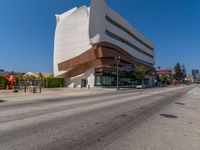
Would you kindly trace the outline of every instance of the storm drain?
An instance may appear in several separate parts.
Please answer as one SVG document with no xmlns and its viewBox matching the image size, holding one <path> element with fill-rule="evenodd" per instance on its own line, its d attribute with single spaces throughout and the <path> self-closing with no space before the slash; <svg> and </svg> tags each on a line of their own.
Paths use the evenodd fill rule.
<svg viewBox="0 0 200 150">
<path fill-rule="evenodd" d="M 185 105 L 185 103 L 177 102 L 174 103 L 180 105 Z"/>
<path fill-rule="evenodd" d="M 160 114 L 160 116 L 167 118 L 175 119 L 178 118 L 177 116 L 169 114 Z"/>
</svg>

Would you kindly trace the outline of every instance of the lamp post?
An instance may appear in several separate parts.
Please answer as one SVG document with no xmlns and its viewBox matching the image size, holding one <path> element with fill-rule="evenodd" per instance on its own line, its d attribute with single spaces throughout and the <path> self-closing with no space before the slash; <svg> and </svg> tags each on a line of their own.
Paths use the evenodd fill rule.
<svg viewBox="0 0 200 150">
<path fill-rule="evenodd" d="M 153 81 L 153 87 L 155 87 L 155 83 L 156 81 L 155 76 L 155 72 L 152 73 Z"/>
<path fill-rule="evenodd" d="M 120 56 L 116 56 L 115 58 L 117 66 L 117 90 L 119 90 L 119 66 L 120 60 Z"/>
</svg>

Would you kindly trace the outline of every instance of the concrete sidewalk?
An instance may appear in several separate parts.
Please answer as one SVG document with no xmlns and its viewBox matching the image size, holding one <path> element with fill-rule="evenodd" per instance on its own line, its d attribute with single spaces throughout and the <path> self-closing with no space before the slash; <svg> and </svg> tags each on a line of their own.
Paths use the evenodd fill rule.
<svg viewBox="0 0 200 150">
<path fill-rule="evenodd" d="M 116 89 L 117 88 L 93 88 L 89 89 L 85 88 L 62 88 L 50 88 L 46 89 L 42 89 L 42 93 L 36 93 L 34 94 L 30 92 L 26 92 L 25 94 L 24 90 L 21 90 L 17 93 L 12 92 L 12 90 L 0 90 L 0 100 L 3 101 L 9 102 L 16 101 L 16 102 L 18 101 L 37 100 L 53 98 L 59 98 L 77 96 L 82 96 L 98 94 L 109 93 L 117 92 Z M 157 88 L 139 89 L 130 88 L 124 89 L 124 88 L 119 91 L 121 92 L 125 91 L 136 92 L 151 92 L 155 94 L 159 94 L 160 91 L 166 90 L 166 91 L 184 87 L 185 86 L 179 86 L 177 87 L 173 87 Z"/>
<path fill-rule="evenodd" d="M 48 89 L 42 89 L 42 93 L 38 93 L 26 92 L 26 93 L 22 90 L 21 90 L 17 93 L 15 93 L 11 90 L 0 90 L 0 100 L 7 101 L 15 101 L 32 100 L 42 99 L 55 98 L 64 97 L 73 96 L 90 95 L 95 94 L 108 93 L 116 91 L 115 89 L 104 89 L 100 88 L 90 89 L 83 88 L 83 89 L 78 88 L 74 89 L 70 88 L 54 88 L 50 89 L 50 88 Z"/>
</svg>

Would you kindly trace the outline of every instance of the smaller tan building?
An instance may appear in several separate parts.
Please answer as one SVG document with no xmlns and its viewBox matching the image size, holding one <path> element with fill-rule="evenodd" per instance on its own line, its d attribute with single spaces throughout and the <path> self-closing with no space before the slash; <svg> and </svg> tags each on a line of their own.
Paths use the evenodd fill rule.
<svg viewBox="0 0 200 150">
<path fill-rule="evenodd" d="M 33 76 L 37 78 L 38 76 L 39 78 L 40 73 L 45 77 L 48 78 L 46 77 L 50 77 L 54 75 L 51 73 L 41 72 L 32 72 L 30 71 L 28 72 L 23 75 L 24 77 L 27 76 Z"/>
</svg>

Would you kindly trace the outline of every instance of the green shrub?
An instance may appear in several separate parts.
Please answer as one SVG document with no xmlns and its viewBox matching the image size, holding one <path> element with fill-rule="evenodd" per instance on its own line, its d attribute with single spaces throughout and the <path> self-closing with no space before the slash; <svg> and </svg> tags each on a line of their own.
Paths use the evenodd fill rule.
<svg viewBox="0 0 200 150">
<path fill-rule="evenodd" d="M 0 77 L 0 89 L 6 89 L 7 85 L 7 80 L 2 77 Z"/>
<path fill-rule="evenodd" d="M 49 88 L 63 87 L 64 87 L 64 82 L 65 82 L 64 78 L 57 78 L 49 77 L 51 78 L 46 78 L 46 87 Z"/>
</svg>

